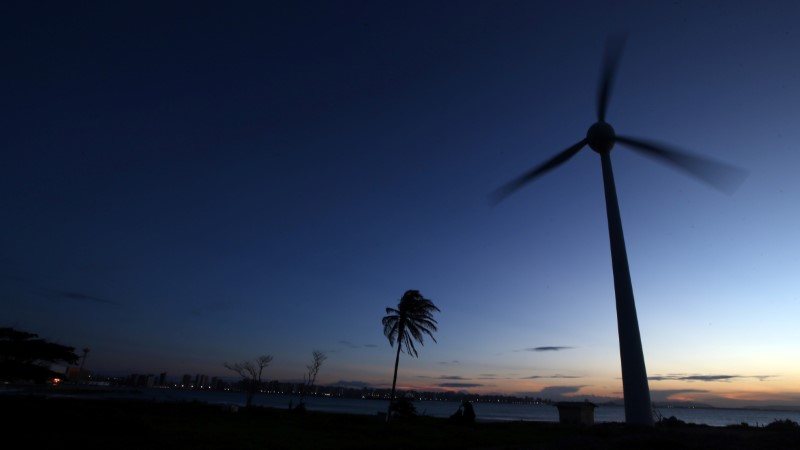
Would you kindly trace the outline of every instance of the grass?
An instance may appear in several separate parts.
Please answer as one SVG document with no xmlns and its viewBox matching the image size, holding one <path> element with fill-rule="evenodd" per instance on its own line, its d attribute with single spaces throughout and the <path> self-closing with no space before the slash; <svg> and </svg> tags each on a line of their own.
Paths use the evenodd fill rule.
<svg viewBox="0 0 800 450">
<path fill-rule="evenodd" d="M 264 408 L 241 409 L 237 412 L 226 411 L 220 406 L 196 402 L 170 403 L 141 400 L 58 398 L 0 394 L 0 407 L 4 413 L 2 422 L 3 438 L 22 443 L 28 448 L 137 449 L 416 449 L 781 449 L 800 449 L 800 431 L 795 427 L 714 427 L 679 423 L 650 429 L 631 428 L 619 423 L 599 424 L 590 427 L 568 426 L 547 422 L 480 422 L 470 425 L 460 425 L 441 418 L 423 417 L 387 424 L 376 416 L 357 415 L 308 411 L 302 414 L 282 409 Z"/>
</svg>

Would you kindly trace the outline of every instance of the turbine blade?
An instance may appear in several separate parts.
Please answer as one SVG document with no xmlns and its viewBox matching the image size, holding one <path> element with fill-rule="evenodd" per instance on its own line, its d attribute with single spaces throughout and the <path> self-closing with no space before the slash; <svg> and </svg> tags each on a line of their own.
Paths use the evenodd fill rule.
<svg viewBox="0 0 800 450">
<path fill-rule="evenodd" d="M 499 188 L 493 194 L 490 201 L 491 205 L 496 205 L 511 194 L 529 182 L 564 163 L 572 157 L 588 143 L 585 138 L 555 156 L 549 160 Z"/>
<path fill-rule="evenodd" d="M 614 80 L 625 42 L 625 35 L 615 35 L 608 38 L 605 53 L 598 90 L 597 107 L 597 115 L 598 121 L 604 122 Z"/>
<path fill-rule="evenodd" d="M 634 149 L 645 155 L 678 168 L 690 174 L 701 181 L 721 191 L 730 195 L 743 183 L 747 176 L 747 170 L 722 162 L 691 154 L 670 148 L 664 145 L 636 138 L 617 135 L 615 140 Z"/>
</svg>

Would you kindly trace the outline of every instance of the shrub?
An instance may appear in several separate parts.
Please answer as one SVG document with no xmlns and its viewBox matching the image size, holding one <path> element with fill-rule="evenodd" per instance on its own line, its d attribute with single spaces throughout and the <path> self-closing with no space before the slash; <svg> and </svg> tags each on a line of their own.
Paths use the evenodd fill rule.
<svg viewBox="0 0 800 450">
<path fill-rule="evenodd" d="M 415 406 L 411 400 L 407 398 L 398 398 L 393 403 L 391 409 L 392 417 L 397 418 L 413 418 L 417 416 L 417 412 Z"/>
<path fill-rule="evenodd" d="M 765 428 L 773 430 L 793 430 L 800 429 L 800 424 L 789 419 L 777 419 L 772 422 L 766 425 Z"/>
<path fill-rule="evenodd" d="M 657 425 L 667 427 L 683 427 L 687 425 L 687 423 L 679 419 L 678 420 L 675 416 L 671 416 L 667 418 L 661 418 L 657 423 Z"/>
</svg>

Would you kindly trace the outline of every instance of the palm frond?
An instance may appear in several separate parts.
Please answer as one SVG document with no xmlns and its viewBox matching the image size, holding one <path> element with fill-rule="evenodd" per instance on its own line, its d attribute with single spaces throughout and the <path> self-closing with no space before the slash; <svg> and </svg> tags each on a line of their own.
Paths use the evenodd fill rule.
<svg viewBox="0 0 800 450">
<path fill-rule="evenodd" d="M 424 338 L 426 334 L 436 343 L 433 333 L 437 331 L 437 322 L 433 316 L 434 312 L 440 311 L 431 300 L 424 298 L 417 290 L 408 290 L 402 297 L 396 309 L 387 306 L 386 311 L 387 315 L 383 318 L 384 333 L 392 346 L 397 342 L 401 350 L 417 358 L 418 353 L 414 342 L 424 345 Z"/>
</svg>

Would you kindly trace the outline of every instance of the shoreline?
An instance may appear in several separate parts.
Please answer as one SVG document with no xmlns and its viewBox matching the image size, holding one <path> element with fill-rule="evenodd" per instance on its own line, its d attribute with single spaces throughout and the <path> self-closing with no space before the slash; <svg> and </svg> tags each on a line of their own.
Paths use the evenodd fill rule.
<svg viewBox="0 0 800 450">
<path fill-rule="evenodd" d="M 33 385 L 0 385 L 0 395 L 16 393 L 54 397 L 97 398 L 114 398 L 148 400 L 160 402 L 201 402 L 224 405 L 228 408 L 242 408 L 246 405 L 244 392 L 167 388 L 142 388 L 117 386 L 63 385 L 55 386 Z M 800 413 L 792 410 L 772 409 L 718 408 L 705 405 L 701 407 L 676 406 L 665 408 L 654 408 L 654 420 L 674 419 L 689 424 L 719 427 L 746 425 L 753 427 L 762 427 L 777 420 L 800 422 Z M 559 422 L 559 416 L 555 406 L 536 404 L 498 404 L 494 402 L 476 402 L 474 404 L 477 415 L 476 419 L 481 422 Z M 325 396 L 312 396 L 307 399 L 309 410 L 334 413 L 369 415 L 385 410 L 388 404 L 384 399 Z M 444 400 L 434 401 L 421 400 L 415 401 L 418 415 L 440 418 L 449 418 L 457 409 L 460 402 Z M 293 395 L 262 392 L 256 395 L 254 406 L 270 407 L 284 410 L 297 398 Z M 624 406 L 613 404 L 599 404 L 594 415 L 595 424 L 624 422 Z M 380 407 L 368 407 L 371 402 L 381 403 Z"/>
<path fill-rule="evenodd" d="M 148 390 L 184 392 L 196 392 L 201 395 L 208 393 L 228 393 L 245 395 L 245 392 L 230 390 L 203 390 L 167 387 L 138 387 L 116 386 L 74 385 L 43 385 L 13 384 L 0 384 L 0 395 L 10 393 L 56 392 L 61 393 L 73 392 L 83 394 L 114 394 L 147 395 Z M 702 404 L 698 405 L 688 404 L 658 404 L 654 402 L 654 410 L 659 411 L 682 410 L 746 411 L 754 411 L 784 413 L 800 413 L 800 405 L 758 405 L 743 407 L 731 406 L 727 407 Z M 360 398 L 344 396 L 311 396 L 310 398 L 331 398 L 384 402 L 389 400 L 380 398 Z M 597 403 L 598 407 L 604 407 L 625 408 L 623 403 L 608 402 L 604 403 Z M 294 394 L 266 392 L 258 392 L 258 396 L 291 396 Z M 438 403 L 449 403 L 456 404 L 460 403 L 462 399 L 444 399 L 442 400 L 434 400 Z M 538 405 L 538 403 L 526 403 L 508 402 L 502 404 L 517 405 Z M 496 404 L 493 402 L 484 402 L 476 401 L 475 404 Z"/>
<path fill-rule="evenodd" d="M 377 416 L 311 411 L 303 413 L 267 407 L 240 408 L 234 411 L 204 402 L 159 402 L 144 398 L 128 399 L 73 397 L 53 397 L 5 394 L 0 396 L 0 407 L 7 411 L 6 430 L 26 436 L 26 445 L 36 448 L 53 448 L 76 445 L 84 449 L 208 449 L 219 448 L 242 449 L 260 448 L 295 449 L 392 449 L 411 448 L 532 449 L 557 448 L 562 449 L 627 448 L 780 449 L 796 448 L 800 438 L 800 430 L 795 427 L 776 428 L 735 426 L 721 427 L 694 424 L 666 423 L 650 428 L 633 427 L 620 423 L 604 423 L 587 426 L 531 421 L 455 423 L 447 419 L 427 416 L 404 420 L 393 420 L 388 424 Z"/>
<path fill-rule="evenodd" d="M 111 398 L 150 401 L 164 403 L 204 403 L 223 406 L 228 409 L 245 408 L 245 393 L 232 391 L 213 391 L 167 388 L 149 388 L 67 385 L 52 386 L 38 385 L 0 385 L 0 397 L 7 395 L 22 395 L 55 398 L 69 398 L 82 399 Z M 800 413 L 794 410 L 759 408 L 730 408 L 673 406 L 666 408 L 654 408 L 655 422 L 669 420 L 675 423 L 723 428 L 733 426 L 763 427 L 774 421 L 800 422 Z M 554 406 L 550 412 L 545 405 L 528 405 L 484 403 L 474 402 L 477 414 L 476 420 L 487 423 L 498 422 L 534 422 L 557 423 L 559 418 Z M 370 417 L 383 411 L 387 404 L 382 404 L 380 408 L 368 408 L 364 406 L 369 400 L 386 403 L 383 399 L 317 396 L 307 398 L 309 410 L 337 414 L 353 414 Z M 448 418 L 457 408 L 460 402 L 444 400 L 434 402 L 420 400 L 417 407 L 417 415 L 438 418 Z M 274 408 L 278 410 L 286 409 L 296 399 L 291 394 L 259 393 L 253 406 Z M 595 424 L 614 423 L 624 423 L 624 407 L 616 404 L 600 404 L 595 415 Z"/>
</svg>

